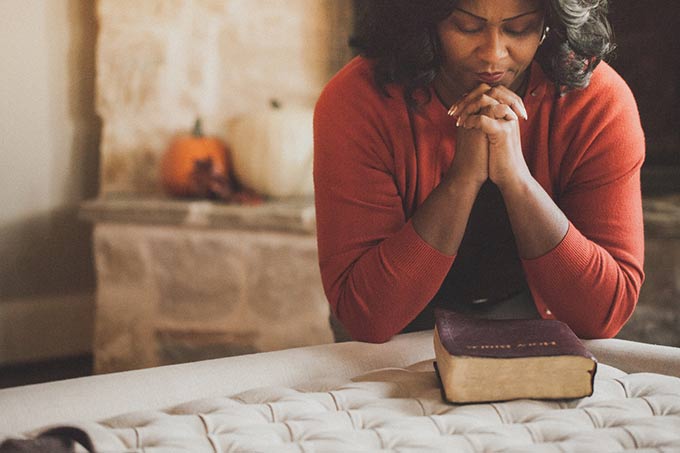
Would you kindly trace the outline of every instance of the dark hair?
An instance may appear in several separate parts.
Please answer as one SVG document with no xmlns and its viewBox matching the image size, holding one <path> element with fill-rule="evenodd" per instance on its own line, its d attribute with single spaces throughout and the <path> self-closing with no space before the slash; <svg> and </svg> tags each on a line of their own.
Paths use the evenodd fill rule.
<svg viewBox="0 0 680 453">
<path fill-rule="evenodd" d="M 402 83 L 405 89 L 404 96 L 410 105 L 416 105 L 414 93 L 427 87 L 439 72 L 442 63 L 439 40 L 436 31 L 437 24 L 449 16 L 458 0 L 360 0 L 356 2 L 358 9 L 357 29 L 349 44 L 363 56 L 375 60 L 375 82 L 383 93 L 387 95 L 386 86 L 391 83 Z M 546 74 L 558 87 L 561 93 L 588 86 L 593 69 L 614 49 L 612 32 L 607 17 L 607 0 L 544 0 L 546 9 L 545 24 L 550 30 L 545 40 L 539 48 L 535 58 Z"/>
</svg>

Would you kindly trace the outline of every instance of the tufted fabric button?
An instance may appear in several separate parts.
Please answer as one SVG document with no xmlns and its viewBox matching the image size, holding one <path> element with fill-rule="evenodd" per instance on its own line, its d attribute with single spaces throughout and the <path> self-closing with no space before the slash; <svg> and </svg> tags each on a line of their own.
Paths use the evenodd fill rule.
<svg viewBox="0 0 680 453">
<path fill-rule="evenodd" d="M 551 310 L 550 310 L 546 308 L 545 311 L 546 315 L 551 316 L 552 316 L 552 314 Z"/>
<path fill-rule="evenodd" d="M 537 96 L 537 92 L 535 91 L 534 91 L 530 93 L 531 95 L 531 96 L 535 97 Z"/>
</svg>

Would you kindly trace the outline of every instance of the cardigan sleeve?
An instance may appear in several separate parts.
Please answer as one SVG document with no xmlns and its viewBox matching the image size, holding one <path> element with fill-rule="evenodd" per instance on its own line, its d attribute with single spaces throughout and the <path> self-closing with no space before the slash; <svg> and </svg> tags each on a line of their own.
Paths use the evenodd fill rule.
<svg viewBox="0 0 680 453">
<path fill-rule="evenodd" d="M 643 281 L 644 240 L 640 180 L 640 169 L 644 159 L 645 142 L 637 108 L 633 95 L 620 77 L 609 67 L 603 67 L 599 74 L 592 76 L 591 89 L 575 95 L 575 101 L 565 101 L 564 109 L 577 112 L 565 130 L 572 131 L 554 139 L 553 146 L 565 146 L 566 152 L 560 170 L 561 188 L 557 203 L 570 221 L 568 232 L 560 244 L 544 256 L 523 262 L 529 285 L 537 307 L 544 317 L 554 317 L 567 323 L 581 338 L 608 338 L 616 335 L 633 313 Z"/>
<path fill-rule="evenodd" d="M 444 255 L 426 243 L 416 232 L 406 216 L 394 173 L 394 141 L 401 138 L 390 130 L 389 117 L 392 113 L 386 112 L 379 95 L 361 87 L 351 88 L 335 79 L 325 88 L 316 104 L 314 122 L 314 179 L 319 262 L 323 286 L 333 312 L 355 340 L 383 343 L 400 331 L 421 312 L 436 293 L 452 264 L 454 257 Z"/>
</svg>

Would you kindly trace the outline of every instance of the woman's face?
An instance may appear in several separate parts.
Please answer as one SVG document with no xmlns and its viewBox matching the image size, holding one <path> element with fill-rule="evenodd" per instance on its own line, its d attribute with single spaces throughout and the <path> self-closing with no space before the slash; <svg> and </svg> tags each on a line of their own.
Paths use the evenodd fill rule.
<svg viewBox="0 0 680 453">
<path fill-rule="evenodd" d="M 444 77 L 450 90 L 458 96 L 470 91 L 483 82 L 492 85 L 503 85 L 517 91 L 522 83 L 524 74 L 534 57 L 543 31 L 544 13 L 542 0 L 460 0 L 449 17 L 438 24 L 438 35 L 442 44 Z"/>
</svg>

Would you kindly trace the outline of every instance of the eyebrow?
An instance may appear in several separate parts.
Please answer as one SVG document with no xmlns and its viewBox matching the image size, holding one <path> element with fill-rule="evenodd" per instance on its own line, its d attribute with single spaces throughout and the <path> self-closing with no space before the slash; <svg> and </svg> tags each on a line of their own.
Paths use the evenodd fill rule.
<svg viewBox="0 0 680 453">
<path fill-rule="evenodd" d="M 505 22 L 514 20 L 525 16 L 534 14 L 541 11 L 541 9 L 536 9 L 531 11 L 519 14 L 515 16 L 504 19 L 500 22 Z M 458 11 L 483 21 L 488 22 L 488 19 L 474 14 L 463 9 L 456 7 L 453 10 Z"/>
</svg>

